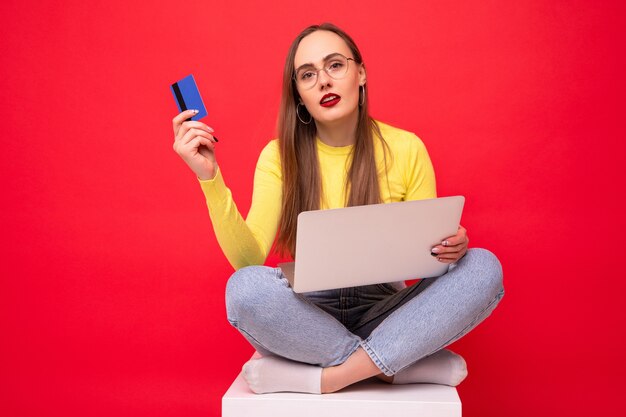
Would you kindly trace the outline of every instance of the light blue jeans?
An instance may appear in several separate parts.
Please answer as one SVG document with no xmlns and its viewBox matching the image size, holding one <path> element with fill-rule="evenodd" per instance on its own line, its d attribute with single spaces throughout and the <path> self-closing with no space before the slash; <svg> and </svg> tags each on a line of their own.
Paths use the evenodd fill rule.
<svg viewBox="0 0 626 417">
<path fill-rule="evenodd" d="M 472 248 L 441 277 L 424 279 L 400 291 L 389 284 L 379 284 L 333 290 L 295 294 L 280 269 L 262 266 L 245 267 L 235 272 L 228 281 L 226 291 L 227 320 L 263 355 L 276 355 L 292 360 L 327 367 L 343 363 L 358 347 L 362 347 L 385 375 L 391 376 L 421 359 L 434 353 L 462 337 L 490 315 L 504 295 L 501 265 L 496 256 L 486 249 Z"/>
</svg>

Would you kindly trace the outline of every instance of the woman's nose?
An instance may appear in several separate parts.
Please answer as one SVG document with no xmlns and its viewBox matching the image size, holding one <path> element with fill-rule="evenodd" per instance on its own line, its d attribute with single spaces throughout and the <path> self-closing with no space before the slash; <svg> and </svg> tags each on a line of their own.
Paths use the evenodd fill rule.
<svg viewBox="0 0 626 417">
<path fill-rule="evenodd" d="M 320 70 L 318 74 L 318 83 L 320 86 L 322 88 L 328 85 L 332 79 L 324 70 Z"/>
</svg>

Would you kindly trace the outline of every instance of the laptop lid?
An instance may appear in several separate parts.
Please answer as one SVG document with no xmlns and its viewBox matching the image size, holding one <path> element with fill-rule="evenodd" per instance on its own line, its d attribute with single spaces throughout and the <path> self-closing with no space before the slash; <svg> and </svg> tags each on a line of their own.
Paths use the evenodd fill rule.
<svg viewBox="0 0 626 417">
<path fill-rule="evenodd" d="M 437 261 L 430 253 L 431 248 L 457 233 L 465 200 L 462 195 L 441 198 L 302 212 L 298 217 L 295 263 L 279 264 L 295 293 L 340 288 L 439 276 L 448 271 L 448 264 Z"/>
</svg>

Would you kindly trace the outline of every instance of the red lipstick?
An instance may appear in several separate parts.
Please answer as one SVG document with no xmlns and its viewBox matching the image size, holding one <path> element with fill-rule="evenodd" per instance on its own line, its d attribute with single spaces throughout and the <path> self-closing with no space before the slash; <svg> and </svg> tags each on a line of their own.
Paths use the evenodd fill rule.
<svg viewBox="0 0 626 417">
<path fill-rule="evenodd" d="M 341 99 L 342 98 L 338 95 L 333 93 L 329 93 L 325 95 L 324 95 L 320 101 L 320 105 L 324 107 L 331 107 L 337 104 Z"/>
</svg>

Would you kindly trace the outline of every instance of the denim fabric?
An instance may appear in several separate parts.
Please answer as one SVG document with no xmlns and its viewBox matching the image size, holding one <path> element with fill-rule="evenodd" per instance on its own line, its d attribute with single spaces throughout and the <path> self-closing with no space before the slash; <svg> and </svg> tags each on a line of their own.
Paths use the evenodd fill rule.
<svg viewBox="0 0 626 417">
<path fill-rule="evenodd" d="M 452 265 L 446 273 L 440 277 L 424 279 L 413 285 L 400 290 L 389 283 L 297 294 L 293 292 L 280 269 L 262 266 L 251 266 L 236 271 L 227 282 L 226 303 L 228 320 L 263 355 L 275 354 L 292 360 L 326 367 L 342 364 L 360 345 L 385 375 L 391 376 L 426 356 L 430 355 L 459 339 L 490 315 L 504 295 L 501 264 L 489 250 L 472 248 L 458 263 Z"/>
</svg>

